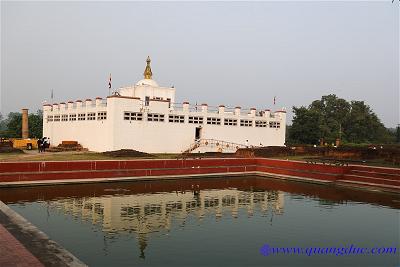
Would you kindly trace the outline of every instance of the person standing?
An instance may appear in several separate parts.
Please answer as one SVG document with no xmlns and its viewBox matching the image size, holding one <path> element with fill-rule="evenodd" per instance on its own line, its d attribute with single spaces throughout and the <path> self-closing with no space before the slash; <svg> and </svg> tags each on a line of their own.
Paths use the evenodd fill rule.
<svg viewBox="0 0 400 267">
<path fill-rule="evenodd" d="M 42 152 L 42 148 L 43 142 L 42 144 L 42 139 L 38 139 L 37 141 L 38 151 L 40 154 Z"/>
<path fill-rule="evenodd" d="M 46 137 L 43 137 L 42 140 L 42 152 L 45 152 L 47 144 L 47 140 Z"/>
</svg>

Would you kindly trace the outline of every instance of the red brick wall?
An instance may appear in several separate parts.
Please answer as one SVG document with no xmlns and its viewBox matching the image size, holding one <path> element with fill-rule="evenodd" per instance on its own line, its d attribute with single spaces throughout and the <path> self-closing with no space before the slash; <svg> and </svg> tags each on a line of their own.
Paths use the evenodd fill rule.
<svg viewBox="0 0 400 267">
<path fill-rule="evenodd" d="M 53 180 L 74 179 L 109 178 L 118 177 L 127 177 L 175 175 L 209 174 L 239 172 L 249 172 L 256 171 L 282 175 L 286 175 L 319 180 L 332 181 L 339 179 L 353 168 L 361 168 L 364 170 L 377 171 L 400 174 L 400 170 L 383 168 L 344 166 L 333 166 L 318 164 L 309 164 L 304 162 L 258 158 L 217 158 L 213 159 L 143 160 L 88 161 L 70 161 L 48 162 L 8 162 L 0 163 L 0 182 Z"/>
</svg>

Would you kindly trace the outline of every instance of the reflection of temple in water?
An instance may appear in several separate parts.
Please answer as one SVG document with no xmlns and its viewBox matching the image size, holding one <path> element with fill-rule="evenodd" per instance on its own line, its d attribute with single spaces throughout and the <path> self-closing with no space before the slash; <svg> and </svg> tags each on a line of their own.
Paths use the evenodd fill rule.
<svg viewBox="0 0 400 267">
<path fill-rule="evenodd" d="M 118 195 L 96 197 L 74 198 L 63 199 L 50 202 L 50 207 L 54 208 L 81 218 L 94 224 L 98 224 L 102 225 L 102 230 L 107 233 L 133 232 L 137 234 L 141 253 L 140 257 L 144 258 L 144 250 L 147 245 L 147 234 L 154 232 L 169 231 L 173 222 L 179 223 L 183 226 L 186 219 L 189 215 L 197 217 L 200 221 L 206 215 L 214 215 L 217 219 L 222 217 L 223 214 L 231 214 L 234 218 L 238 217 L 239 211 L 242 210 L 249 216 L 258 211 L 263 213 L 282 214 L 284 205 L 284 194 L 280 191 L 264 191 L 260 192 L 242 191 L 234 189 L 210 190 L 156 193 L 152 194 Z"/>
</svg>

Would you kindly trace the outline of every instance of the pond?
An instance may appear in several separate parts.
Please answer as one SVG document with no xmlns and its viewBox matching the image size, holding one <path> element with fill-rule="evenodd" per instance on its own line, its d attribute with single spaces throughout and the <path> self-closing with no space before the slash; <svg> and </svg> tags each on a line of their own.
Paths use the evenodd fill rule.
<svg viewBox="0 0 400 267">
<path fill-rule="evenodd" d="M 251 176 L 241 177 L 178 179 L 151 181 L 65 185 L 0 189 L 0 199 L 89 266 L 228 266 L 400 266 L 400 235 L 399 225 L 400 197 L 395 195 L 294 182 Z M 394 252 L 390 248 L 398 248 Z"/>
</svg>

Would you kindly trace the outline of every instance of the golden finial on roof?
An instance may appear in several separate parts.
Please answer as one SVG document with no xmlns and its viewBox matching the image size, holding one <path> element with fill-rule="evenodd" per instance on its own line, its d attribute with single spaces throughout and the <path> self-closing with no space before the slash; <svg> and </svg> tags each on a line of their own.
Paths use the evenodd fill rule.
<svg viewBox="0 0 400 267">
<path fill-rule="evenodd" d="M 146 61 L 147 63 L 144 73 L 144 78 L 147 79 L 152 79 L 152 73 L 150 65 L 151 60 L 149 56 L 148 56 Z"/>
</svg>

